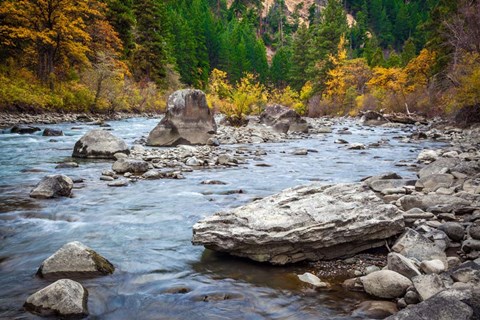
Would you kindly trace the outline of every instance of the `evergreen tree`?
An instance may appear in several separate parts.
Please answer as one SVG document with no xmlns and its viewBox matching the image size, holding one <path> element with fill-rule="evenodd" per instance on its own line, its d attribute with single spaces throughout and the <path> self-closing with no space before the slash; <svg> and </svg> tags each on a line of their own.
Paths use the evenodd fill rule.
<svg viewBox="0 0 480 320">
<path fill-rule="evenodd" d="M 311 37 L 308 28 L 303 24 L 302 24 L 293 39 L 292 48 L 291 68 L 290 69 L 289 76 L 293 88 L 300 90 L 307 80 L 306 76 L 306 72 L 309 65 L 309 59 L 308 55 L 311 44 Z"/>
<path fill-rule="evenodd" d="M 288 84 L 289 75 L 292 65 L 292 53 L 289 47 L 282 47 L 276 52 L 272 60 L 270 71 L 270 82 L 277 87 L 286 87 Z"/>
<path fill-rule="evenodd" d="M 169 44 L 171 43 L 170 28 L 166 8 L 162 1 L 152 0 L 135 0 L 134 10 L 137 22 L 136 29 L 136 41 L 137 45 L 133 53 L 133 66 L 134 74 L 137 80 L 153 81 L 159 85 L 163 86 L 167 85 L 165 82 L 167 71 L 167 65 L 172 62 Z"/>
<path fill-rule="evenodd" d="M 133 0 L 107 0 L 108 9 L 107 14 L 107 18 L 118 34 L 122 42 L 124 51 L 124 57 L 130 57 L 131 51 L 135 48 L 135 44 L 133 34 L 133 28 L 135 24 L 135 16 L 133 12 Z"/>
</svg>

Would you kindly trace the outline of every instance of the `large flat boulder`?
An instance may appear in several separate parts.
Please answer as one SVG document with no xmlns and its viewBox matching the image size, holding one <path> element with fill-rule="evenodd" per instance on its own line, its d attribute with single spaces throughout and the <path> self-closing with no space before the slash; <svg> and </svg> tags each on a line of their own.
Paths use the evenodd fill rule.
<svg viewBox="0 0 480 320">
<path fill-rule="evenodd" d="M 306 121 L 294 110 L 280 105 L 272 105 L 266 107 L 264 112 L 260 116 L 260 122 L 267 125 L 272 127 L 275 131 L 283 133 L 292 132 L 301 132 L 305 133 L 308 132 L 308 125 Z"/>
<path fill-rule="evenodd" d="M 127 145 L 123 139 L 117 137 L 106 131 L 96 129 L 98 130 L 92 130 L 88 132 L 80 139 L 76 142 L 72 156 L 80 158 L 115 159 L 114 154 L 121 153 L 129 154 L 129 150 Z"/>
<path fill-rule="evenodd" d="M 186 89 L 174 92 L 168 99 L 166 115 L 154 129 L 150 133 L 147 140 L 147 145 L 154 146 L 176 146 L 181 144 L 185 145 L 206 145 L 208 141 L 216 131 L 217 127 L 214 118 L 213 113 L 209 108 L 207 103 L 205 94 L 200 90 Z"/>
<path fill-rule="evenodd" d="M 246 257 L 256 261 L 283 264 L 307 260 L 314 261 L 332 259 L 349 256 L 367 249 L 384 245 L 385 239 L 404 231 L 403 216 L 396 206 L 386 204 L 363 184 L 340 184 L 338 185 L 315 185 L 296 187 L 230 211 L 221 212 L 196 223 L 193 228 L 193 244 L 202 245 L 210 249 L 229 253 L 236 256 Z"/>
</svg>

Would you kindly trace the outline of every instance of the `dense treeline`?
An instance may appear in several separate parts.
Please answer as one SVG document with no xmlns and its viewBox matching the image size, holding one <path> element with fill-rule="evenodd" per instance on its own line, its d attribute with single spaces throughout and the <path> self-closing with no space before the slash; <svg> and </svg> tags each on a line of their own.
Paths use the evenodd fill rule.
<svg viewBox="0 0 480 320">
<path fill-rule="evenodd" d="M 225 0 L 2 0 L 0 5 L 0 106 L 20 109 L 29 107 L 80 111 L 157 110 L 164 106 L 164 94 L 181 86 L 197 87 L 209 91 L 211 104 L 225 112 L 239 115 L 259 110 L 267 101 L 282 103 L 311 114 L 352 114 L 365 109 L 381 108 L 436 113 L 478 103 L 478 93 L 472 89 L 479 82 L 479 6 L 475 1 L 419 0 L 339 0 L 317 1 L 308 9 L 301 2 L 292 13 L 288 11 L 285 0 L 276 0 L 265 15 L 262 0 L 234 0 L 228 8 Z M 347 21 L 347 12 L 356 19 Z"/>
</svg>

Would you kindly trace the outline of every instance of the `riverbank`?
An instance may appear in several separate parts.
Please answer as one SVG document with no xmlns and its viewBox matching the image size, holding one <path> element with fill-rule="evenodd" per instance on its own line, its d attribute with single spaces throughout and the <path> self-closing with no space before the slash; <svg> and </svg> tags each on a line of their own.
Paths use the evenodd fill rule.
<svg viewBox="0 0 480 320">
<path fill-rule="evenodd" d="M 157 113 L 129 113 L 117 112 L 113 114 L 70 113 L 60 113 L 52 112 L 34 113 L 0 112 L 0 129 L 6 129 L 18 125 L 50 124 L 69 123 L 79 122 L 86 123 L 99 123 L 107 121 L 111 121 L 125 119 L 136 117 L 158 117 L 163 114 Z"/>
</svg>

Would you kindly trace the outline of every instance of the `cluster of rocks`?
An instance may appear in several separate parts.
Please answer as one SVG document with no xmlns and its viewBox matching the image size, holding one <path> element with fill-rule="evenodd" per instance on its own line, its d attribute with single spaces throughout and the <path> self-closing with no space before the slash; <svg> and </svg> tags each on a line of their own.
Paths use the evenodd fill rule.
<svg viewBox="0 0 480 320">
<path fill-rule="evenodd" d="M 57 113 L 51 112 L 39 114 L 17 113 L 12 113 L 0 112 L 0 128 L 21 127 L 29 127 L 23 125 L 28 125 L 33 123 L 44 124 L 55 124 L 67 122 L 101 123 L 108 120 L 119 120 L 134 117 L 143 116 L 148 117 L 157 116 L 154 114 L 136 114 L 126 113 L 104 114 L 89 114 L 83 113 L 79 114 L 71 113 Z"/>
<path fill-rule="evenodd" d="M 51 256 L 43 261 L 37 272 L 37 276 L 47 280 L 56 281 L 29 296 L 24 304 L 24 308 L 28 311 L 41 316 L 50 317 L 56 317 L 64 319 L 75 319 L 87 317 L 89 315 L 88 308 L 88 290 L 80 283 L 76 281 L 82 279 L 108 275 L 113 273 L 115 269 L 113 265 L 106 259 L 90 248 L 79 242 L 75 241 L 66 244 Z"/>
<path fill-rule="evenodd" d="M 367 178 L 359 184 L 317 185 L 297 187 L 235 209 L 215 214 L 198 222 L 193 228 L 193 244 L 262 262 L 283 264 L 307 260 L 312 261 L 334 259 L 351 256 L 366 249 L 383 246 L 401 233 L 393 244 L 387 257 L 387 264 L 382 270 L 376 266 L 367 267 L 355 278 L 345 281 L 344 286 L 349 289 L 363 291 L 374 297 L 393 301 L 372 301 L 362 304 L 353 314 L 375 314 L 382 318 L 392 314 L 392 319 L 423 319 L 427 318 L 444 319 L 475 319 L 479 318 L 480 280 L 480 152 L 478 148 L 480 129 L 464 130 L 447 128 L 443 130 L 434 129 L 424 133 L 425 138 L 431 137 L 445 141 L 451 140 L 451 146 L 438 150 L 424 150 L 418 156 L 418 163 L 425 166 L 418 172 L 418 179 L 405 179 L 394 173 Z M 320 283 L 309 275 L 300 277 L 311 284 Z M 411 139 L 423 138 L 412 135 Z"/>
</svg>

